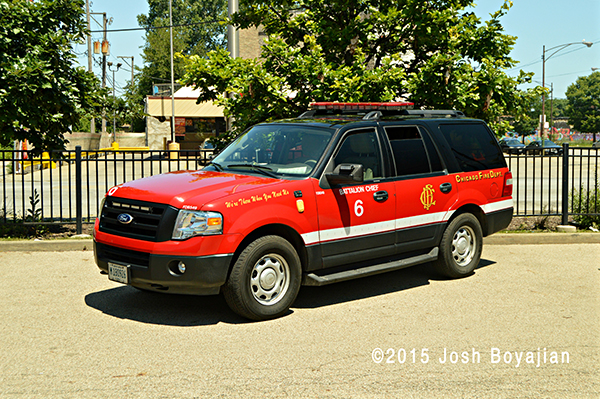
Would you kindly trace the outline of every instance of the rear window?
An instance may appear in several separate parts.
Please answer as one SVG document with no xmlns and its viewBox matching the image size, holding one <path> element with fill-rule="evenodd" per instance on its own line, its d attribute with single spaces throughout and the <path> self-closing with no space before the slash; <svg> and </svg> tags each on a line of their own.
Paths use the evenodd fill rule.
<svg viewBox="0 0 600 399">
<path fill-rule="evenodd" d="M 386 126 L 384 129 L 387 135 L 391 145 L 395 163 L 397 176 L 405 176 L 410 175 L 425 174 L 443 170 L 438 154 L 433 150 L 432 146 L 427 146 L 419 130 L 416 126 Z"/>
<path fill-rule="evenodd" d="M 442 124 L 439 128 L 442 133 L 451 147 L 461 169 L 466 172 L 507 167 L 506 163 L 496 140 L 488 129 L 482 124 Z"/>
</svg>

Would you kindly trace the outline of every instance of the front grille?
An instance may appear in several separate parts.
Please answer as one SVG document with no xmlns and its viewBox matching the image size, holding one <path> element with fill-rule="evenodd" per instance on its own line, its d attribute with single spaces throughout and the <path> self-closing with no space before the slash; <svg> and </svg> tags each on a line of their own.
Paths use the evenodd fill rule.
<svg viewBox="0 0 600 399">
<path fill-rule="evenodd" d="M 166 241 L 170 239 L 178 210 L 168 205 L 120 198 L 107 197 L 104 204 L 101 214 L 99 230 L 103 232 L 126 237 L 149 241 Z M 119 221 L 119 215 L 128 215 L 130 221 L 126 223 Z"/>
<path fill-rule="evenodd" d="M 129 250 L 124 249 L 99 243 L 96 243 L 96 251 L 98 259 L 108 262 L 111 261 L 133 265 L 147 267 L 149 266 L 149 262 L 150 254 L 147 253 Z"/>
</svg>

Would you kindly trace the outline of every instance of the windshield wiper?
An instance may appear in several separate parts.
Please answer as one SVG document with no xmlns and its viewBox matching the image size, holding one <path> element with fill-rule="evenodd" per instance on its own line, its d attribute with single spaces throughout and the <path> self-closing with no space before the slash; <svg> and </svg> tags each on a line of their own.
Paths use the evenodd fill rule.
<svg viewBox="0 0 600 399">
<path fill-rule="evenodd" d="M 232 164 L 225 166 L 228 168 L 250 168 L 255 171 L 269 177 L 276 178 L 280 178 L 274 172 L 273 174 L 273 169 L 269 167 L 261 165 L 247 163 L 245 164 Z"/>
<path fill-rule="evenodd" d="M 213 166 L 219 171 L 224 171 L 224 168 L 219 164 L 215 162 L 211 161 L 207 166 Z"/>
</svg>

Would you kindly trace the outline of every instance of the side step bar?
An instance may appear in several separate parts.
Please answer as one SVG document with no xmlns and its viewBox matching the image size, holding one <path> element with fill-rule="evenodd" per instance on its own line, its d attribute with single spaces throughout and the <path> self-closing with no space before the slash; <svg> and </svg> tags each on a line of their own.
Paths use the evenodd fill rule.
<svg viewBox="0 0 600 399">
<path fill-rule="evenodd" d="M 439 248 L 435 246 L 429 253 L 395 261 L 387 262 L 381 264 L 329 274 L 319 276 L 313 273 L 303 275 L 302 285 L 311 286 L 321 286 L 329 284 L 377 274 L 400 269 L 435 260 L 438 258 Z"/>
</svg>

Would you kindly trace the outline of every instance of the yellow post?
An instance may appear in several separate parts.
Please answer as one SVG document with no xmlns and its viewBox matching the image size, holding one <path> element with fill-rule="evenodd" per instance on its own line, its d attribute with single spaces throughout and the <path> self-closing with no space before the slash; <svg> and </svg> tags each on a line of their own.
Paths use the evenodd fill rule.
<svg viewBox="0 0 600 399">
<path fill-rule="evenodd" d="M 54 169 L 56 168 L 56 166 L 55 162 L 49 161 L 50 157 L 48 152 L 43 152 L 42 155 L 42 168 L 45 169 L 49 168 Z"/>
<path fill-rule="evenodd" d="M 169 151 L 175 151 L 173 152 L 169 152 L 169 159 L 171 160 L 175 160 L 179 159 L 179 153 L 180 147 L 179 143 L 169 143 L 168 148 Z"/>
</svg>

